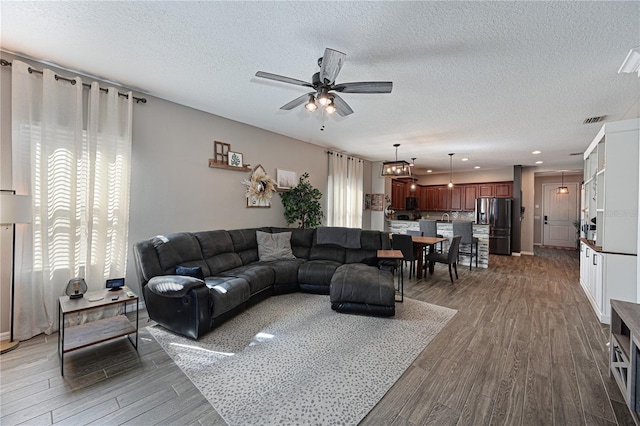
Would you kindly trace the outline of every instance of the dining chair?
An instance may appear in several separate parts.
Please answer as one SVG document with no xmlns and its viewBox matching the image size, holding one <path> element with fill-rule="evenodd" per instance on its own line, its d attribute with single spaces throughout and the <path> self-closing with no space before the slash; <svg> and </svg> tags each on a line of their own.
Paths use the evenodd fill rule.
<svg viewBox="0 0 640 426">
<path fill-rule="evenodd" d="M 436 220 L 432 220 L 420 219 L 419 222 L 419 226 L 423 236 L 428 237 L 435 237 L 442 238 L 443 236 L 437 233 L 437 224 Z M 442 242 L 438 243 L 439 249 L 438 247 L 438 252 L 442 253 Z"/>
<path fill-rule="evenodd" d="M 427 256 L 427 264 L 432 262 L 439 263 L 448 264 L 449 269 L 449 273 L 451 281 L 453 284 L 452 265 L 456 275 L 456 279 L 458 279 L 457 266 L 458 252 L 460 244 L 461 236 L 456 234 L 452 239 L 448 251 L 445 253 L 439 253 L 435 252 L 431 253 Z"/>
<path fill-rule="evenodd" d="M 401 250 L 403 255 L 403 263 L 409 263 L 409 280 L 412 276 L 412 273 L 415 269 L 417 259 L 411 235 L 401 234 L 392 234 L 392 249 L 397 250 Z"/>
<path fill-rule="evenodd" d="M 478 238 L 473 237 L 473 226 L 472 222 L 466 221 L 453 221 L 453 234 L 462 236 L 460 244 L 459 256 L 465 256 L 469 257 L 469 266 L 471 271 L 473 258 L 475 257 L 476 269 L 478 266 Z"/>
<path fill-rule="evenodd" d="M 420 250 L 418 253 L 418 249 L 414 247 L 415 252 L 416 250 L 416 258 L 421 257 L 424 261 L 424 257 L 426 249 L 422 246 L 421 245 Z M 423 236 L 422 231 L 416 230 L 406 230 L 406 234 L 408 235 L 415 236 Z"/>
</svg>

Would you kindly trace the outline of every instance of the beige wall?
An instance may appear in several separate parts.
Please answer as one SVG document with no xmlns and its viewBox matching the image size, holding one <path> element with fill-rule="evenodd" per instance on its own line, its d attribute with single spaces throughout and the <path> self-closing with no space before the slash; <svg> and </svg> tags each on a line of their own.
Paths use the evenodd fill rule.
<svg viewBox="0 0 640 426">
<path fill-rule="evenodd" d="M 274 195 L 271 208 L 246 208 L 245 188 L 240 182 L 248 176 L 246 172 L 208 168 L 208 159 L 213 157 L 213 140 L 230 143 L 232 150 L 243 153 L 245 162 L 254 167 L 260 164 L 274 177 L 277 168 L 295 171 L 299 174 L 310 172 L 310 182 L 326 195 L 328 166 L 325 149 L 317 146 L 143 94 L 149 102 L 134 106 L 129 244 L 129 252 L 126 281 L 135 291 L 139 291 L 131 253 L 134 242 L 162 233 L 266 226 L 286 226 L 279 194 Z M 2 189 L 11 189 L 10 67 L 1 67 L 1 111 L 0 176 Z M 10 268 L 4 266 L 11 263 L 10 240 L 11 233 L 3 227 L 0 233 L 1 285 L 1 331 L 8 331 Z M 365 162 L 364 193 L 371 192 L 371 162 Z M 371 213 L 365 210 L 362 227 L 371 227 Z M 16 57 L 2 52 L 2 58 L 12 61 Z M 42 69 L 43 65 L 31 62 L 35 68 Z M 57 70 L 62 75 L 70 74 Z"/>
<path fill-rule="evenodd" d="M 453 172 L 452 175 L 454 184 L 478 183 L 491 182 L 513 181 L 513 167 L 499 169 L 485 170 L 481 169 L 477 170 L 462 172 Z M 439 173 L 441 174 L 429 175 L 423 175 L 417 176 L 418 184 L 423 185 L 443 185 L 449 183 L 449 173 Z"/>
</svg>

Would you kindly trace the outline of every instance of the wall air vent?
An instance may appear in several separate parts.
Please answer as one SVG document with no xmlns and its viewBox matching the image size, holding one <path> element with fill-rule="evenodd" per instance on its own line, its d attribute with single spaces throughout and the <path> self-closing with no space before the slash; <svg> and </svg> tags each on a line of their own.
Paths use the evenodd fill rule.
<svg viewBox="0 0 640 426">
<path fill-rule="evenodd" d="M 599 116 L 587 118 L 583 121 L 583 124 L 590 124 L 597 123 L 601 122 L 605 120 L 607 116 L 605 115 L 601 116 Z"/>
</svg>

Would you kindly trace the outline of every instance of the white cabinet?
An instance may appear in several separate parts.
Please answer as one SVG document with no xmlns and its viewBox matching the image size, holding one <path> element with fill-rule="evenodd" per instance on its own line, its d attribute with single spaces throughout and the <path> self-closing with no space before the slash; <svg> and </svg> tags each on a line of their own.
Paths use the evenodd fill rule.
<svg viewBox="0 0 640 426">
<path fill-rule="evenodd" d="M 598 252 L 584 242 L 580 243 L 580 282 L 599 320 L 604 323 L 610 323 L 611 318 L 610 299 L 635 301 L 637 296 L 635 280 L 636 272 L 636 256 Z"/>
<path fill-rule="evenodd" d="M 594 241 L 581 242 L 580 271 L 580 282 L 601 322 L 610 323 L 610 299 L 616 299 L 631 302 L 638 302 L 637 276 L 639 181 L 640 118 L 604 124 L 584 154 L 584 179 L 582 207 L 582 222 L 590 224 L 595 220 L 596 228 Z"/>
</svg>

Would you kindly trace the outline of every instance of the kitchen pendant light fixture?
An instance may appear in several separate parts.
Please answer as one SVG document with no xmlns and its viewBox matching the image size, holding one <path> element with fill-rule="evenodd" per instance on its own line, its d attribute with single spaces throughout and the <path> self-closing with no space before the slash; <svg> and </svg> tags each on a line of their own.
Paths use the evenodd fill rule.
<svg viewBox="0 0 640 426">
<path fill-rule="evenodd" d="M 415 192 L 417 188 L 417 185 L 412 175 L 410 189 L 411 192 Z M 413 169 L 415 165 L 415 157 L 413 157 L 411 162 L 409 166 L 410 166 L 411 169 Z M 412 174 L 413 176 L 413 173 Z"/>
<path fill-rule="evenodd" d="M 564 184 L 564 170 L 562 173 L 562 181 L 561 186 L 558 187 L 556 193 L 557 194 L 567 194 L 569 193 L 568 186 L 567 188 Z"/>
<path fill-rule="evenodd" d="M 397 151 L 400 144 L 394 144 L 396 151 L 396 157 L 395 161 L 383 162 L 381 173 L 382 176 L 393 177 L 409 177 L 412 175 L 411 168 L 410 164 L 406 161 L 402 160 L 398 160 L 398 156 Z"/>
<path fill-rule="evenodd" d="M 448 183 L 448 187 L 451 188 L 454 186 L 452 180 L 452 158 L 454 154 L 455 153 L 450 153 L 448 154 L 450 157 L 450 182 Z"/>
</svg>

